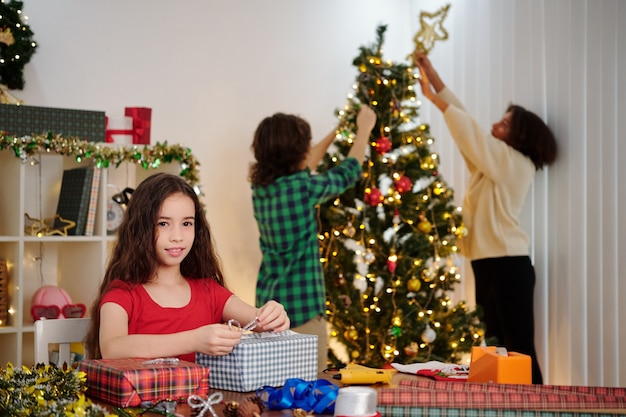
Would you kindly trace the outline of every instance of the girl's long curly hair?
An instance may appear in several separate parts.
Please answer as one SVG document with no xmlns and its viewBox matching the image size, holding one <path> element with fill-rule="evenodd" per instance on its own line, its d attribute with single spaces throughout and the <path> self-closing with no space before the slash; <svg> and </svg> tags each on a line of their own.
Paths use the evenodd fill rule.
<svg viewBox="0 0 626 417">
<path fill-rule="evenodd" d="M 163 201 L 171 195 L 179 193 L 188 197 L 193 201 L 195 209 L 195 239 L 190 251 L 180 265 L 181 275 L 189 279 L 212 279 L 224 286 L 221 262 L 216 253 L 214 242 L 211 237 L 210 228 L 199 199 L 192 187 L 182 177 L 165 173 L 156 173 L 142 181 L 132 194 L 117 232 L 117 239 L 107 266 L 103 280 L 100 286 L 99 293 L 90 309 L 91 323 L 85 342 L 88 357 L 92 359 L 102 358 L 99 346 L 100 304 L 114 279 L 137 285 L 149 282 L 155 275 L 159 266 L 155 248 L 157 236 L 156 232 L 157 222 Z"/>
<path fill-rule="evenodd" d="M 511 120 L 509 137 L 507 139 L 508 144 L 530 158 L 534 163 L 536 170 L 540 170 L 545 165 L 549 165 L 555 161 L 557 156 L 557 142 L 551 130 L 543 121 L 540 117 L 533 113 L 518 105 L 512 104 L 508 106 L 507 112 L 511 112 Z"/>
</svg>

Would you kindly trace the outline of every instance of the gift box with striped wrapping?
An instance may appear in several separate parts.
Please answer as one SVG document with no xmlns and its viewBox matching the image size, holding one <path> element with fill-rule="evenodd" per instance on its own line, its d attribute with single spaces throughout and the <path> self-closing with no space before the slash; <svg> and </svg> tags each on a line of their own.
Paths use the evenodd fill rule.
<svg viewBox="0 0 626 417">
<path fill-rule="evenodd" d="M 430 415 L 446 416 L 450 417 L 465 416 L 542 416 L 579 415 L 583 413 L 590 415 L 614 415 L 617 409 L 626 412 L 626 388 L 506 384 L 433 381 L 427 380 L 402 380 L 396 388 L 381 388 L 378 393 L 378 407 L 383 415 L 395 417 L 412 417 Z"/>
<path fill-rule="evenodd" d="M 283 385 L 287 379 L 294 378 L 310 381 L 317 379 L 317 336 L 298 333 L 291 331 L 276 333 L 268 332 L 262 333 L 244 334 L 240 342 L 231 353 L 225 356 L 210 356 L 198 353 L 196 357 L 196 362 L 209 367 L 211 371 L 211 388 L 242 392 L 250 392 L 265 386 L 279 387 Z"/>
<path fill-rule="evenodd" d="M 87 379 L 88 395 L 114 405 L 124 407 L 135 407 L 146 401 L 156 402 L 164 400 L 186 401 L 190 395 L 207 396 L 209 389 L 209 368 L 194 363 L 182 361 L 135 359 L 101 359 L 99 360 L 84 360 L 79 362 L 79 370 L 86 373 Z"/>
</svg>

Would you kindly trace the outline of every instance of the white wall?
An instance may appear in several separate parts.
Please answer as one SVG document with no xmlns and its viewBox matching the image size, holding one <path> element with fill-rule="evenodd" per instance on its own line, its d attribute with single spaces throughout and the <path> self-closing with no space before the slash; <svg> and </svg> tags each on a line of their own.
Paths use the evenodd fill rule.
<svg viewBox="0 0 626 417">
<path fill-rule="evenodd" d="M 201 164 L 201 180 L 208 216 L 223 260 L 228 283 L 243 298 L 252 303 L 258 262 L 257 231 L 252 215 L 247 170 L 252 157 L 249 147 L 255 127 L 262 118 L 277 111 L 296 113 L 310 120 L 316 138 L 325 134 L 334 124 L 333 110 L 343 105 L 357 71 L 351 64 L 360 46 L 374 42 L 376 26 L 387 23 L 386 58 L 402 61 L 412 49 L 420 10 L 434 11 L 446 3 L 440 0 L 232 0 L 136 1 L 26 0 L 24 10 L 40 47 L 25 70 L 26 89 L 15 93 L 29 105 L 102 110 L 112 117 L 121 116 L 126 106 L 153 107 L 152 141 L 180 143 L 191 148 Z M 436 46 L 431 57 L 446 81 L 487 128 L 512 100 L 535 111 L 552 125 L 559 139 L 561 158 L 553 167 L 538 174 L 522 220 L 533 238 L 532 254 L 538 273 L 536 316 L 538 349 L 547 382 L 555 384 L 626 386 L 626 359 L 620 358 L 626 347 L 625 309 L 619 300 L 626 297 L 623 281 L 626 226 L 620 216 L 626 206 L 625 171 L 620 162 L 626 155 L 623 137 L 626 89 L 620 75 L 626 74 L 626 3 L 618 0 L 454 0 L 446 24 L 451 39 Z M 442 161 L 441 170 L 454 189 L 460 203 L 467 173 L 439 115 L 427 102 L 422 109 L 423 121 L 430 123 Z M 458 296 L 473 302 L 473 278 L 466 272 L 465 287 L 458 290 Z"/>
<path fill-rule="evenodd" d="M 335 125 L 334 109 L 342 106 L 357 73 L 351 63 L 361 45 L 374 42 L 378 23 L 389 23 L 387 52 L 390 58 L 401 59 L 411 51 L 412 38 L 406 36 L 414 19 L 407 11 L 409 2 L 402 0 L 394 1 L 392 8 L 381 0 L 317 1 L 263 0 L 195 1 L 170 2 L 149 0 L 92 2 L 77 0 L 26 0 L 24 10 L 39 47 L 25 71 L 26 87 L 15 94 L 27 104 L 106 111 L 107 115 L 121 117 L 126 106 L 152 107 L 152 142 L 180 143 L 191 148 L 200 163 L 201 181 L 207 212 L 224 264 L 228 283 L 245 299 L 253 303 L 255 281 L 260 256 L 247 176 L 248 165 L 253 159 L 250 149 L 253 132 L 261 119 L 278 111 L 297 113 L 311 122 L 315 138 L 323 136 Z"/>
</svg>

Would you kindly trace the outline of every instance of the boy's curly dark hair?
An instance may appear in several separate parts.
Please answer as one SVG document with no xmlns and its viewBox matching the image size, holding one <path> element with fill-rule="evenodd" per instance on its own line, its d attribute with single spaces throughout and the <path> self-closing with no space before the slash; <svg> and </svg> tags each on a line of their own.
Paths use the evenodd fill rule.
<svg viewBox="0 0 626 417">
<path fill-rule="evenodd" d="M 302 164 L 306 159 L 312 139 L 310 125 L 303 119 L 297 116 L 281 113 L 277 113 L 272 116 L 265 118 L 256 129 L 252 146 L 256 162 L 251 165 L 249 180 L 254 185 L 269 185 L 280 177 L 292 174 L 302 170 Z"/>
</svg>

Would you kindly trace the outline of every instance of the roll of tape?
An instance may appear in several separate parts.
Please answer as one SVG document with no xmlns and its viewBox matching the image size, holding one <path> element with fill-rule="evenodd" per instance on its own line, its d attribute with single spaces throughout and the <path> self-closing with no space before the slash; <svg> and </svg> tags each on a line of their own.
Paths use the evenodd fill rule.
<svg viewBox="0 0 626 417">
<path fill-rule="evenodd" d="M 377 393 L 375 389 L 368 387 L 355 386 L 340 388 L 338 394 L 335 404 L 334 417 L 376 417 L 381 415 L 376 411 L 377 398 Z"/>
</svg>

